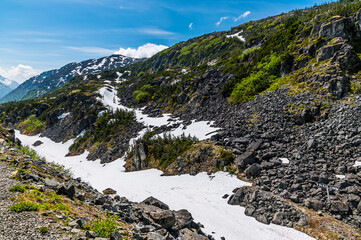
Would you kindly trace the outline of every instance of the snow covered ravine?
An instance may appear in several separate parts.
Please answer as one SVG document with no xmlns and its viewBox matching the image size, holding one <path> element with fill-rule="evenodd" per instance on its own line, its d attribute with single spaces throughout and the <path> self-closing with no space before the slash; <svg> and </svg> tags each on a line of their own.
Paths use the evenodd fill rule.
<svg viewBox="0 0 361 240">
<path fill-rule="evenodd" d="M 270 239 L 278 240 L 287 239 L 291 240 L 304 239 L 313 239 L 308 236 L 296 230 L 276 225 L 265 225 L 256 221 L 254 218 L 248 217 L 244 214 L 244 208 L 228 205 L 226 200 L 221 197 L 226 193 L 230 194 L 234 188 L 250 184 L 239 180 L 234 176 L 221 172 L 214 174 L 214 178 L 210 178 L 206 173 L 201 173 L 195 176 L 186 175 L 176 176 L 161 176 L 162 172 L 156 169 L 134 172 L 125 172 L 123 166 L 125 161 L 121 159 L 105 165 L 100 164 L 100 161 L 87 161 L 86 158 L 87 153 L 77 156 L 69 157 L 65 157 L 72 142 L 72 140 L 65 143 L 56 143 L 45 137 L 23 135 L 16 131 L 16 137 L 20 139 L 24 145 L 31 146 L 36 140 L 41 140 L 44 144 L 32 148 L 36 150 L 38 154 L 44 157 L 48 160 L 64 165 L 66 168 L 70 168 L 75 177 L 81 177 L 84 181 L 88 182 L 95 188 L 100 191 L 110 187 L 116 190 L 118 195 L 127 197 L 130 201 L 141 201 L 150 196 L 153 196 L 169 205 L 171 209 L 177 210 L 182 209 L 186 209 L 191 212 L 196 222 L 201 222 L 205 227 L 204 231 L 209 234 L 215 232 L 214 236 L 218 239 L 223 236 L 228 240 L 247 239 L 247 240 Z"/>
<path fill-rule="evenodd" d="M 109 187 L 115 189 L 118 195 L 123 196 L 132 201 L 142 201 L 148 197 L 152 196 L 166 203 L 172 210 L 186 209 L 191 212 L 196 222 L 204 224 L 204 232 L 212 235 L 217 239 L 224 237 L 228 240 L 244 239 L 249 240 L 268 239 L 281 240 L 285 239 L 292 240 L 314 239 L 297 230 L 276 225 L 265 225 L 244 214 L 244 207 L 227 205 L 227 199 L 221 198 L 225 194 L 231 194 L 233 189 L 251 184 L 239 180 L 234 176 L 224 172 L 219 172 L 210 176 L 205 173 L 201 173 L 195 176 L 186 175 L 176 176 L 161 176 L 162 172 L 155 169 L 133 172 L 125 172 L 124 165 L 124 159 L 119 159 L 108 164 L 100 164 L 100 161 L 86 161 L 87 152 L 79 156 L 65 157 L 73 140 L 63 143 L 56 143 L 45 137 L 23 135 L 16 131 L 16 137 L 20 139 L 24 145 L 27 145 L 36 150 L 38 154 L 48 160 L 65 166 L 65 168 L 70 168 L 75 177 L 81 177 L 83 181 L 88 182 L 99 191 Z M 201 140 L 208 138 L 219 129 L 211 127 L 208 122 L 194 122 L 185 129 L 183 125 L 171 131 L 172 135 L 189 134 L 197 137 Z M 110 109 L 114 110 L 118 108 L 133 110 L 120 105 L 114 90 L 110 87 L 100 88 L 100 93 L 103 97 L 100 101 Z M 135 110 L 137 120 L 149 126 L 159 126 L 169 124 L 170 114 L 160 118 L 152 118 L 142 114 L 140 110 Z M 36 147 L 31 146 L 36 140 L 41 140 L 43 144 Z M 138 137 L 142 136 L 143 130 Z"/>
<path fill-rule="evenodd" d="M 150 128 L 155 127 L 159 127 L 164 125 L 168 125 L 182 122 L 177 118 L 172 118 L 171 114 L 165 114 L 161 117 L 150 117 L 147 115 L 142 113 L 142 109 L 132 109 L 121 105 L 119 100 L 116 94 L 116 90 L 111 85 L 104 87 L 100 88 L 99 92 L 102 98 L 97 99 L 105 106 L 109 109 L 115 111 L 116 109 L 120 109 L 130 111 L 134 111 L 137 121 L 144 123 L 144 125 Z M 209 138 L 217 132 L 220 128 L 210 127 L 214 122 L 198 121 L 192 121 L 192 123 L 186 127 L 182 124 L 178 127 L 170 131 L 169 133 L 174 136 L 179 136 L 183 134 L 197 137 L 200 140 L 204 140 Z M 137 139 L 143 136 L 147 129 L 143 129 L 145 130 L 141 131 L 136 139 Z M 134 143 L 135 139 L 130 140 L 130 146 Z"/>
</svg>

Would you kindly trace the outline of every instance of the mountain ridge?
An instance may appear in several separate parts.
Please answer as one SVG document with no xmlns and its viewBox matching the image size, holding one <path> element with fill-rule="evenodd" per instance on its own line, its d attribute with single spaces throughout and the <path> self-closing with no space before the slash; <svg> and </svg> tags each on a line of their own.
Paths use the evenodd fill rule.
<svg viewBox="0 0 361 240">
<path fill-rule="evenodd" d="M 111 56 L 99 58 L 100 59 L 92 59 L 79 62 L 73 62 L 66 65 L 58 69 L 46 71 L 27 80 L 21 84 L 15 89 L 10 92 L 0 99 L 0 102 L 16 101 L 26 99 L 37 97 L 45 94 L 63 85 L 74 77 L 79 75 L 96 74 L 100 73 L 103 71 L 111 70 L 117 68 L 130 64 L 140 60 L 120 55 L 111 55 Z"/>
<path fill-rule="evenodd" d="M 15 81 L 11 80 L 10 80 L 0 75 L 0 98 L 4 96 L 10 92 L 18 86 L 20 85 Z"/>
</svg>

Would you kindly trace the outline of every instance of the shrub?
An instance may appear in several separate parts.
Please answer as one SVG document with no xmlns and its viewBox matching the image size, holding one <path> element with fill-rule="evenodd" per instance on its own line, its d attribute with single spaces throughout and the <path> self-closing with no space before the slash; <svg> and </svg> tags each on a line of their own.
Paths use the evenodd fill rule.
<svg viewBox="0 0 361 240">
<path fill-rule="evenodd" d="M 229 164 L 233 163 L 235 159 L 233 153 L 229 151 L 227 151 L 223 149 L 222 148 L 218 157 L 218 159 L 225 159 L 227 163 L 228 164 Z"/>
<path fill-rule="evenodd" d="M 44 123 L 38 119 L 35 115 L 30 115 L 25 121 L 20 124 L 20 127 L 24 129 L 27 132 L 33 132 L 41 130 L 44 126 Z"/>
<path fill-rule="evenodd" d="M 198 140 L 197 138 L 183 135 L 176 137 L 169 134 L 164 134 L 162 137 L 160 136 L 155 137 L 155 132 L 149 132 L 144 135 L 143 140 L 147 150 L 147 158 L 152 160 L 159 161 L 160 167 L 164 168 L 168 166 L 177 159 L 178 155 L 179 156 L 192 147 L 193 143 L 197 142 Z"/>
<path fill-rule="evenodd" d="M 93 148 L 97 147 L 98 144 L 103 143 L 105 144 L 109 142 L 115 137 L 119 136 L 121 134 L 125 133 L 126 128 L 135 120 L 135 116 L 134 112 L 127 111 L 118 109 L 115 112 L 109 111 L 104 112 L 96 121 L 94 125 L 95 130 L 91 131 L 86 131 L 83 136 L 78 137 L 74 143 L 70 147 L 70 151 L 76 151 L 81 149 L 85 147 L 88 149 L 90 145 Z"/>
<path fill-rule="evenodd" d="M 134 100 L 136 103 L 140 103 L 147 102 L 151 97 L 151 96 L 148 92 L 140 91 L 142 90 L 137 90 L 136 92 L 135 90 L 133 94 Z"/>
<path fill-rule="evenodd" d="M 24 192 L 25 191 L 25 187 L 21 185 L 13 185 L 15 186 L 11 186 L 9 189 L 10 191 L 17 192 Z"/>
<path fill-rule="evenodd" d="M 241 82 L 237 83 L 230 96 L 229 101 L 235 103 L 239 103 L 244 102 L 256 96 L 260 93 L 264 91 L 271 86 L 272 83 L 276 80 L 278 71 L 281 61 L 280 57 L 273 54 L 272 55 L 264 58 L 262 62 L 258 63 L 253 73 L 249 76 L 241 80 Z"/>
<path fill-rule="evenodd" d="M 15 212 L 20 213 L 18 212 L 29 211 L 38 211 L 40 206 L 39 205 L 39 204 L 32 203 L 28 202 L 22 202 L 15 204 L 11 206 L 9 210 Z"/>
<path fill-rule="evenodd" d="M 39 228 L 39 232 L 42 234 L 45 234 L 49 232 L 49 231 L 48 227 L 44 226 Z"/>
<path fill-rule="evenodd" d="M 117 218 L 116 216 L 107 216 L 104 220 L 99 217 L 97 220 L 91 223 L 90 224 L 90 230 L 94 231 L 97 235 L 98 237 L 109 238 L 111 233 L 117 230 L 118 225 Z"/>
<path fill-rule="evenodd" d="M 19 152 L 29 156 L 34 159 L 39 159 L 39 157 L 36 152 L 36 151 L 32 149 L 28 146 L 20 146 L 18 149 Z"/>
</svg>

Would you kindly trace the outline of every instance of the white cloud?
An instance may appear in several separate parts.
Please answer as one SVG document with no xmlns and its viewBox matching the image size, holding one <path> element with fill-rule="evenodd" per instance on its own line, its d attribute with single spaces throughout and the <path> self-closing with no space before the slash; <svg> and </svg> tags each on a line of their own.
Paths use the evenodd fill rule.
<svg viewBox="0 0 361 240">
<path fill-rule="evenodd" d="M 142 29 L 138 29 L 138 32 L 150 35 L 173 35 L 176 33 L 168 31 L 156 28 L 140 28 Z"/>
<path fill-rule="evenodd" d="M 68 46 L 65 48 L 69 49 L 86 53 L 99 55 L 103 56 L 108 55 L 114 54 L 113 53 L 115 50 L 103 48 L 95 47 L 80 47 Z"/>
<path fill-rule="evenodd" d="M 189 25 L 189 29 L 192 30 L 193 28 L 193 23 L 192 21 Z"/>
<path fill-rule="evenodd" d="M 218 26 L 225 20 L 229 18 L 229 16 L 224 16 L 226 17 L 221 17 L 220 20 L 215 24 Z"/>
<path fill-rule="evenodd" d="M 245 12 L 238 17 L 237 18 L 233 18 L 234 22 L 236 22 L 240 20 L 245 18 L 251 14 L 251 12 L 249 11 L 247 11 Z"/>
<path fill-rule="evenodd" d="M 133 8 L 131 7 L 121 5 L 120 7 L 119 5 L 119 9 L 124 10 L 133 10 Z"/>
<path fill-rule="evenodd" d="M 6 78 L 17 81 L 17 82 L 21 83 L 30 78 L 41 73 L 42 71 L 34 69 L 31 66 L 19 64 L 19 65 L 11 67 L 10 69 L 4 69 L 0 68 L 0 75 L 1 75 Z"/>
<path fill-rule="evenodd" d="M 168 48 L 167 46 L 163 45 L 158 45 L 150 43 L 148 43 L 136 48 L 126 48 L 128 49 L 121 48 L 113 54 L 119 54 L 135 58 L 148 58 L 163 50 Z"/>
</svg>

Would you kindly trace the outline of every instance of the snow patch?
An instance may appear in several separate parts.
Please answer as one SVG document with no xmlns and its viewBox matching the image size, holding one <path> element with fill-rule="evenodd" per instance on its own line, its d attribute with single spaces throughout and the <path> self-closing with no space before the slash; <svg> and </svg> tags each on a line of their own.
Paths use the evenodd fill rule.
<svg viewBox="0 0 361 240">
<path fill-rule="evenodd" d="M 235 34 L 231 35 L 226 35 L 227 38 L 231 38 L 235 37 L 242 41 L 242 42 L 246 42 L 245 38 L 241 35 L 243 32 L 243 30 Z"/>
<path fill-rule="evenodd" d="M 162 172 L 155 169 L 133 172 L 125 172 L 124 165 L 124 159 L 120 159 L 108 164 L 102 165 L 99 160 L 95 161 L 86 161 L 87 152 L 78 156 L 74 156 L 64 157 L 68 153 L 68 149 L 74 140 L 70 140 L 65 143 L 56 143 L 45 137 L 21 135 L 19 131 L 16 131 L 16 137 L 20 139 L 24 145 L 27 145 L 36 150 L 39 155 L 71 169 L 75 177 L 81 177 L 83 181 L 88 182 L 99 191 L 109 187 L 114 189 L 122 196 L 126 196 L 129 200 L 139 202 L 150 196 L 153 196 L 169 205 L 170 208 L 175 210 L 186 209 L 190 211 L 196 222 L 200 222 L 205 225 L 204 232 L 210 234 L 214 231 L 213 236 L 217 239 L 224 237 L 227 239 L 239 239 L 256 240 L 260 239 L 277 240 L 306 240 L 313 239 L 305 234 L 294 229 L 271 224 L 267 226 L 244 214 L 244 207 L 227 205 L 227 200 L 221 198 L 226 193 L 231 193 L 236 187 L 249 186 L 250 184 L 237 179 L 237 177 L 224 172 L 219 172 L 210 176 L 205 173 L 200 173 L 195 176 L 186 175 L 174 176 L 161 176 Z M 36 147 L 31 146 L 37 140 L 41 140 L 43 144 Z"/>
<path fill-rule="evenodd" d="M 336 175 L 336 178 L 343 179 L 345 178 L 345 175 Z"/>
<path fill-rule="evenodd" d="M 361 166 L 361 161 L 355 161 L 355 164 L 352 166 L 355 167 Z"/>
<path fill-rule="evenodd" d="M 164 125 L 168 125 L 172 123 L 180 123 L 180 119 L 172 119 L 171 114 L 164 114 L 160 117 L 150 117 L 147 115 L 142 113 L 142 109 L 134 109 L 128 108 L 120 104 L 120 102 L 116 94 L 116 90 L 111 86 L 102 87 L 99 92 L 102 97 L 97 99 L 104 104 L 104 106 L 113 111 L 120 109 L 128 111 L 134 111 L 137 121 L 144 123 L 147 127 L 151 129 L 154 127 L 160 127 Z M 198 138 L 200 140 L 204 140 L 209 138 L 221 129 L 210 126 L 214 123 L 212 122 L 208 123 L 207 121 L 201 121 L 197 122 L 193 120 L 191 124 L 186 127 L 182 124 L 177 128 L 169 132 L 172 136 L 180 136 L 183 134 Z M 140 132 L 137 138 L 141 138 L 145 132 L 144 130 Z"/>
<path fill-rule="evenodd" d="M 86 131 L 87 130 L 83 130 L 75 137 L 78 138 L 84 135 Z"/>
<path fill-rule="evenodd" d="M 59 119 L 63 119 L 70 115 L 69 111 L 68 113 L 64 113 L 58 116 L 57 118 Z"/>
<path fill-rule="evenodd" d="M 283 164 L 289 164 L 290 162 L 288 158 L 279 158 L 279 160 L 281 160 Z"/>
</svg>

